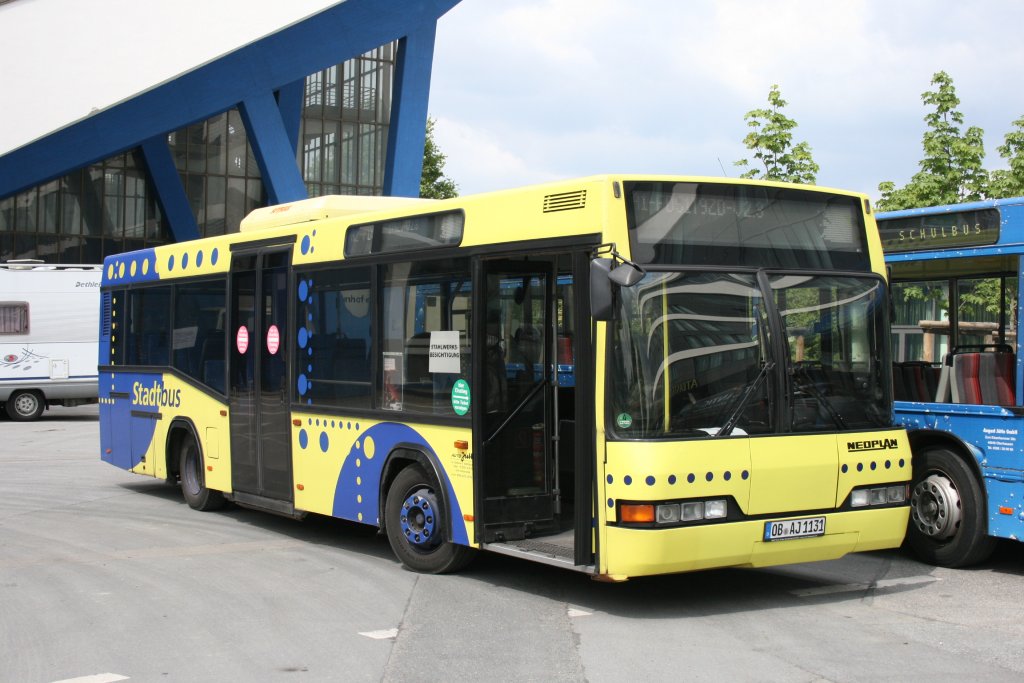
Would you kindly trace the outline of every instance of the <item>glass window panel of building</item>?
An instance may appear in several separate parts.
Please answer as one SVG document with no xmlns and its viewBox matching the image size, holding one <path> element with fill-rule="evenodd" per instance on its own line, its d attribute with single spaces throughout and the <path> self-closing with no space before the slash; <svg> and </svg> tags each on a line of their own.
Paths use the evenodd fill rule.
<svg viewBox="0 0 1024 683">
<path fill-rule="evenodd" d="M 116 155 L 16 195 L 0 199 L 0 261 L 29 258 L 58 263 L 99 263 L 108 255 L 173 242 L 138 150 Z M 311 197 L 326 194 L 381 195 L 383 188 L 383 170 L 391 108 L 396 44 L 392 43 L 306 77 L 296 161 Z M 201 237 L 237 232 L 243 216 L 266 203 L 261 176 L 237 108 L 168 134 L 168 145 Z"/>
</svg>

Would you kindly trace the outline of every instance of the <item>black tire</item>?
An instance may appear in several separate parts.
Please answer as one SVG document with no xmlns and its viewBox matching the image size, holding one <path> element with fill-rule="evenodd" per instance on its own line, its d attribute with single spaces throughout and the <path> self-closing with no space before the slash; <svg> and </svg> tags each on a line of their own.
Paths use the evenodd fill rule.
<svg viewBox="0 0 1024 683">
<path fill-rule="evenodd" d="M 33 390 L 21 390 L 12 392 L 5 404 L 7 415 L 14 421 L 32 421 L 38 419 L 42 414 L 45 408 L 45 401 L 43 396 L 40 392 Z"/>
<path fill-rule="evenodd" d="M 199 448 L 192 436 L 187 436 L 181 443 L 179 451 L 179 474 L 183 496 L 186 501 L 191 508 L 202 511 L 211 511 L 221 508 L 225 502 L 222 492 L 210 489 L 205 486 L 203 459 Z"/>
<path fill-rule="evenodd" d="M 914 454 L 911 514 L 907 539 L 911 548 L 923 561 L 939 566 L 954 568 L 976 564 L 987 559 L 995 548 L 996 540 L 987 534 L 986 503 L 982 489 L 971 468 L 963 459 L 947 448 L 931 447 Z"/>
<path fill-rule="evenodd" d="M 400 471 L 389 488 L 385 503 L 385 526 L 389 542 L 396 556 L 408 569 L 422 573 L 437 574 L 454 572 L 465 566 L 473 558 L 473 548 L 454 544 L 445 538 L 447 525 L 443 503 L 438 494 L 440 487 L 419 465 L 410 465 Z"/>
</svg>

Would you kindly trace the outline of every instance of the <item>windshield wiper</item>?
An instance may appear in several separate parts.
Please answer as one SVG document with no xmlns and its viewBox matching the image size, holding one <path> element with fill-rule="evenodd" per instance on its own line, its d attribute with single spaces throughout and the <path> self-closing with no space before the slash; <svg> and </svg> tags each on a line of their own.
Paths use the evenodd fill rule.
<svg viewBox="0 0 1024 683">
<path fill-rule="evenodd" d="M 728 436 L 736 426 L 738 421 L 750 400 L 765 381 L 770 371 L 775 367 L 775 363 L 769 360 L 763 364 L 756 378 L 748 386 L 742 395 L 738 398 L 736 403 L 723 427 L 713 436 L 717 437 Z"/>
</svg>

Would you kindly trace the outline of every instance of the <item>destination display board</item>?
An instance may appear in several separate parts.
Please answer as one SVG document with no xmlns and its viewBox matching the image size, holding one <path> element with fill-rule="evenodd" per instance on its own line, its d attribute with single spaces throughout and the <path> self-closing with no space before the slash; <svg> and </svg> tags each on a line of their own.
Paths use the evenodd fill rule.
<svg viewBox="0 0 1024 683">
<path fill-rule="evenodd" d="M 945 249 L 955 247 L 995 245 L 999 240 L 1000 214 L 996 208 L 978 210 L 932 214 L 880 220 L 878 224 L 883 250 L 888 253 Z"/>
</svg>

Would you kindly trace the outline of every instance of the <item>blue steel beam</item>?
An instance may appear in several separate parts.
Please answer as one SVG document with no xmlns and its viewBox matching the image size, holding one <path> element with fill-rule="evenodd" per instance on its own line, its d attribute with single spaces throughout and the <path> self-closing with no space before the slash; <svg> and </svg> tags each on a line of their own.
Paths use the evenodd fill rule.
<svg viewBox="0 0 1024 683">
<path fill-rule="evenodd" d="M 396 60 L 391 116 L 384 172 L 383 195 L 419 197 L 425 139 L 425 130 L 428 113 L 428 99 L 436 29 L 436 24 L 432 23 L 400 40 Z"/>
<path fill-rule="evenodd" d="M 280 88 L 277 93 L 277 102 L 285 129 L 293 149 L 293 154 L 297 153 L 303 107 L 303 99 L 305 91 L 305 79 L 303 78 Z"/>
<path fill-rule="evenodd" d="M 200 121 L 227 110 L 254 95 L 285 89 L 309 74 L 408 35 L 433 34 L 437 19 L 457 4 L 460 0 L 347 0 L 159 86 L 0 157 L 0 198 L 10 195 L 138 146 L 144 141 Z M 413 89 L 414 96 L 425 98 L 426 90 Z M 429 74 L 430 58 L 423 65 Z M 422 155 L 422 144 L 414 154 Z M 395 143 L 403 144 L 400 135 Z"/>
<path fill-rule="evenodd" d="M 164 215 L 169 229 L 176 242 L 199 238 L 200 234 L 196 220 L 183 187 L 167 143 L 167 135 L 158 135 L 142 142 L 140 146 L 145 163 L 149 173 L 149 178 L 155 190 L 157 201 Z"/>
<path fill-rule="evenodd" d="M 307 191 L 296 161 L 296 153 L 285 127 L 278 104 L 270 93 L 252 95 L 243 100 L 239 109 L 248 134 L 248 138 L 260 170 L 264 187 L 270 204 L 284 203 L 307 198 Z"/>
</svg>

